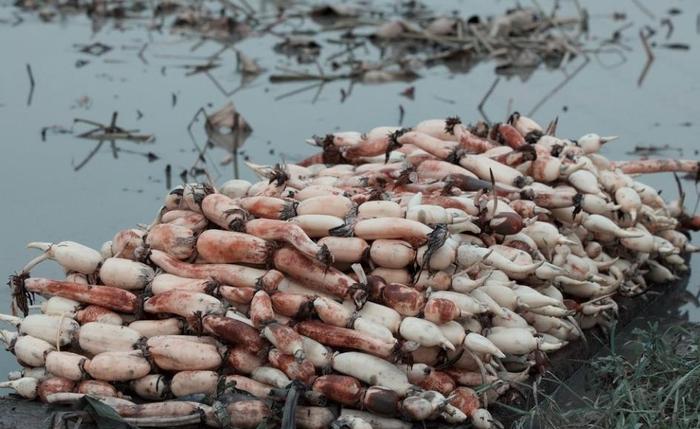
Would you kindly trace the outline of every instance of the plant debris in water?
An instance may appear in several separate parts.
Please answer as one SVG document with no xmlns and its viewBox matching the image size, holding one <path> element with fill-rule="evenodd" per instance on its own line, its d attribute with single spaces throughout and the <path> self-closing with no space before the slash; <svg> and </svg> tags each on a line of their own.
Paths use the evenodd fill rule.
<svg viewBox="0 0 700 429">
<path fill-rule="evenodd" d="M 84 56 L 75 63 L 78 68 L 96 62 L 124 61 L 113 57 L 128 49 L 146 66 L 160 66 L 163 75 L 168 68 L 181 68 L 186 76 L 206 75 L 226 98 L 264 79 L 272 83 L 312 82 L 277 96 L 278 100 L 316 89 L 313 102 L 319 99 L 325 84 L 332 81 L 348 81 L 348 86 L 340 90 L 340 103 L 350 96 L 355 83 L 376 84 L 392 82 L 408 82 L 401 95 L 410 101 L 417 97 L 414 81 L 436 66 L 445 67 L 451 73 L 467 73 L 478 63 L 489 62 L 498 75 L 477 107 L 488 123 L 485 105 L 503 75 L 527 80 L 536 69 L 566 69 L 565 78 L 542 97 L 527 114 L 532 115 L 594 59 L 601 61 L 604 55 L 622 59 L 617 65 L 624 63 L 631 41 L 639 44 L 633 21 L 626 22 L 608 38 L 597 34 L 589 35 L 589 15 L 586 9 L 556 2 L 553 10 L 545 10 L 535 1 L 514 7 L 494 16 L 474 15 L 465 8 L 447 13 L 418 1 L 390 2 L 305 3 L 284 2 L 271 9 L 265 2 L 229 1 L 205 1 L 201 2 L 161 0 L 151 3 L 129 0 L 114 3 L 82 0 L 68 2 L 17 0 L 14 6 L 27 14 L 34 13 L 47 22 L 84 13 L 92 20 L 96 35 L 107 21 L 120 28 L 126 24 L 160 32 L 168 31 L 192 43 L 191 52 L 210 42 L 218 47 L 213 54 L 205 56 L 165 55 L 153 41 L 130 47 L 120 46 L 104 36 L 72 47 Z M 647 62 L 638 81 L 641 86 L 651 66 L 657 49 L 683 49 L 690 45 L 672 39 L 674 16 L 670 13 L 655 26 L 637 24 Z M 95 146 L 82 161 L 76 161 L 74 167 L 77 171 L 98 152 L 110 148 L 115 159 L 121 151 L 112 140 L 148 141 L 151 135 L 117 128 L 107 133 L 109 125 L 94 123 L 98 128 L 80 136 L 96 140 Z M 208 129 L 209 145 L 197 151 L 199 155 L 212 145 L 226 147 L 228 155 L 219 163 L 234 166 L 234 176 L 238 175 L 237 154 L 233 148 L 240 146 L 251 131 L 232 133 L 222 137 L 226 145 Z M 253 40 L 278 54 L 263 60 L 250 56 L 238 42 Z M 240 84 L 231 89 L 218 78 L 235 71 L 226 69 L 231 52 L 235 55 Z M 31 67 L 27 64 L 29 87 L 28 104 L 33 99 L 34 83 Z M 411 109 L 405 105 L 397 105 L 399 124 Z M 167 58 L 185 58 L 190 64 L 168 64 Z M 44 139 L 48 133 L 63 133 L 61 129 L 47 127 L 41 131 Z M 431 95 L 435 99 L 454 105 L 457 100 Z M 618 14 L 609 19 L 627 21 L 626 14 Z M 78 102 L 73 107 L 90 108 L 89 98 L 86 103 Z M 177 93 L 172 93 L 172 107 L 177 104 Z M 199 164 L 189 171 L 201 172 Z"/>
<path fill-rule="evenodd" d="M 103 2 L 37 2 L 33 0 L 19 0 L 14 4 L 24 11 L 37 13 L 49 22 L 59 16 L 84 12 L 98 24 L 110 19 L 122 20 L 150 18 L 148 28 L 157 29 L 170 28 L 172 33 L 220 42 L 227 46 L 248 38 L 261 37 L 270 34 L 280 39 L 273 49 L 283 57 L 292 58 L 298 66 L 315 65 L 313 71 L 285 69 L 269 77 L 271 81 L 352 79 L 372 83 L 416 79 L 420 68 L 446 64 L 452 72 L 465 72 L 482 60 L 495 60 L 497 72 L 503 74 L 529 73 L 543 64 L 557 68 L 567 56 L 574 57 L 583 53 L 588 16 L 584 11 L 561 17 L 558 9 L 546 11 L 533 7 L 519 7 L 508 10 L 500 16 L 460 16 L 456 14 L 438 14 L 419 1 L 366 4 L 362 2 L 278 5 L 277 14 L 261 7 L 240 6 L 238 2 L 174 2 L 163 0 L 151 5 L 137 0 L 114 3 Z M 99 56 L 109 53 L 114 47 L 101 42 L 76 46 L 84 53 Z M 249 61 L 243 71 L 261 70 Z M 278 66 L 286 61 L 281 57 Z"/>
<path fill-rule="evenodd" d="M 555 1 L 552 10 L 544 10 L 536 0 L 530 6 L 520 4 L 495 16 L 470 15 L 466 9 L 445 13 L 418 1 L 388 2 L 322 2 L 310 5 L 302 2 L 280 2 L 273 11 L 266 2 L 250 4 L 246 1 L 184 1 L 160 0 L 153 3 L 131 0 L 110 3 L 103 0 L 59 2 L 55 1 L 17 0 L 15 6 L 23 11 L 36 13 L 46 22 L 68 15 L 85 13 L 91 18 L 96 32 L 109 20 L 115 20 L 120 27 L 124 19 L 143 24 L 150 31 L 168 29 L 173 33 L 196 41 L 194 49 L 206 41 L 216 41 L 223 47 L 204 64 L 184 66 L 189 74 L 206 73 L 225 94 L 230 95 L 210 73 L 228 49 L 233 49 L 240 60 L 238 70 L 248 80 L 266 70 L 274 70 L 268 77 L 272 83 L 308 80 L 323 82 L 341 80 L 374 83 L 415 80 L 420 77 L 421 70 L 439 65 L 447 67 L 451 73 L 466 73 L 479 62 L 491 61 L 498 75 L 518 76 L 525 81 L 540 66 L 557 69 L 578 58 L 583 58 L 587 65 L 591 55 L 599 59 L 604 53 L 627 61 L 624 52 L 629 50 L 624 32 L 635 24 L 630 22 L 614 32 L 610 38 L 589 35 L 589 12 L 580 5 L 562 5 Z M 689 50 L 690 44 L 672 40 L 674 15 L 669 11 L 656 28 L 645 25 L 638 28 L 647 62 L 638 80 L 641 85 L 655 57 L 651 48 Z M 240 41 L 265 37 L 278 39 L 270 45 L 279 55 L 274 64 L 259 65 L 235 46 Z M 115 47 L 99 41 L 76 46 L 81 52 L 94 56 L 108 55 Z M 148 65 L 144 52 L 148 47 L 147 42 L 138 53 L 139 60 Z M 609 16 L 614 20 L 627 20 L 625 12 Z M 665 38 L 662 43 L 651 38 Z"/>
<path fill-rule="evenodd" d="M 80 134 L 76 137 L 101 141 L 126 140 L 138 143 L 152 143 L 155 139 L 154 135 L 141 133 L 136 129 L 131 130 L 125 129 L 117 125 L 118 112 L 114 112 L 111 121 L 109 125 L 103 124 L 95 121 L 78 118 L 74 119 L 74 123 L 83 123 L 96 127 Z"/>
</svg>

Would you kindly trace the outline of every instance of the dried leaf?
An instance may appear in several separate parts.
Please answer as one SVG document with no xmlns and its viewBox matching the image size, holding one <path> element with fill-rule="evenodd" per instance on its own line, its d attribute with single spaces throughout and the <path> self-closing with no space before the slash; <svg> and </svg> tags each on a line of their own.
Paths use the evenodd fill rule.
<svg viewBox="0 0 700 429">
<path fill-rule="evenodd" d="M 95 398 L 87 395 L 84 398 L 86 404 L 85 409 L 91 416 L 94 420 L 98 429 L 121 429 L 125 428 L 138 429 L 137 427 L 128 423 L 112 408 Z"/>
<path fill-rule="evenodd" d="M 234 150 L 240 147 L 244 144 L 245 140 L 252 132 L 252 128 L 242 116 L 236 110 L 232 102 L 228 102 L 226 105 L 211 115 L 208 115 L 205 124 L 205 128 L 209 141 L 215 145 L 230 151 Z"/>
<path fill-rule="evenodd" d="M 263 72 L 263 68 L 259 66 L 255 60 L 241 52 L 242 51 L 237 51 L 237 58 L 238 62 L 237 67 L 239 71 L 245 75 L 257 75 Z"/>
</svg>

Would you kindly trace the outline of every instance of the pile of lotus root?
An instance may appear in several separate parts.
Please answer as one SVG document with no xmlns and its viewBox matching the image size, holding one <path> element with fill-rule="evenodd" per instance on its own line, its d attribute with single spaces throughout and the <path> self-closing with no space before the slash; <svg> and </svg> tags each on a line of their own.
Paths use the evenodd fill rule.
<svg viewBox="0 0 700 429">
<path fill-rule="evenodd" d="M 22 367 L 1 386 L 14 388 L 19 395 L 53 404 L 76 404 L 90 397 L 111 408 L 127 422 L 141 427 L 204 424 L 211 427 L 406 428 L 429 419 L 451 425 L 469 421 L 478 429 L 500 426 L 486 408 L 515 383 L 527 381 L 545 355 L 583 338 L 583 330 L 613 322 L 617 312 L 616 296 L 637 296 L 653 284 L 669 282 L 688 269 L 683 254 L 697 250 L 680 230 L 679 219 L 691 219 L 678 203 L 666 203 L 653 188 L 636 180 L 635 174 L 670 171 L 698 173 L 697 161 L 655 160 L 612 162 L 597 152 L 611 138 L 588 134 L 574 141 L 555 136 L 555 124 L 545 129 L 529 118 L 515 114 L 505 123 L 467 127 L 456 118 L 423 121 L 411 129 L 378 126 L 367 133 L 341 132 L 311 139 L 324 151 L 295 165 L 249 165 L 262 181 L 231 180 L 221 185 L 190 183 L 171 190 L 152 224 L 120 231 L 98 251 L 72 241 L 56 243 L 32 242 L 27 247 L 43 252 L 10 279 L 14 314 L 0 317 L 17 328 L 3 331 L 1 337 Z M 64 280 L 33 277 L 30 270 L 45 260 L 55 260 L 66 272 Z"/>
</svg>

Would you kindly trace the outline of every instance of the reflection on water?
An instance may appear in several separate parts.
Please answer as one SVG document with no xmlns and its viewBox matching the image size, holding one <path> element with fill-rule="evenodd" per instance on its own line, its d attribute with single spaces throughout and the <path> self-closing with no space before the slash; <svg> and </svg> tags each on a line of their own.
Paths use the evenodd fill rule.
<svg viewBox="0 0 700 429">
<path fill-rule="evenodd" d="M 71 12 L 70 3 L 60 10 L 23 13 L 5 1 L 0 9 L 0 51 L 4 54 L 0 73 L 0 124 L 2 143 L 0 193 L 3 197 L 1 271 L 9 275 L 33 256 L 23 248 L 28 241 L 75 240 L 97 248 L 120 229 L 151 221 L 167 187 L 208 173 L 218 182 L 237 176 L 254 180 L 243 161 L 273 164 L 283 159 L 291 162 L 309 155 L 316 149 L 303 143 L 307 138 L 337 130 L 365 131 L 379 125 L 414 124 L 425 118 L 459 115 L 466 121 L 503 120 L 513 111 L 530 112 L 544 125 L 557 117 L 559 134 L 576 138 L 588 132 L 622 136 L 603 150 L 612 160 L 647 156 L 696 157 L 700 63 L 696 49 L 698 4 L 676 1 L 646 3 L 646 12 L 630 2 L 585 1 L 589 17 L 588 36 L 582 35 L 583 46 L 596 50 L 582 55 L 568 55 L 557 68 L 520 68 L 497 79 L 493 70 L 504 63 L 488 59 L 473 61 L 461 55 L 418 69 L 419 78 L 409 82 L 393 81 L 379 85 L 346 79 L 269 81 L 270 75 L 318 72 L 314 64 L 303 64 L 274 52 L 293 28 L 302 29 L 302 19 L 281 23 L 284 35 L 268 34 L 223 42 L 188 34 L 184 36 L 162 26 L 159 15 L 145 19 L 88 19 L 83 12 Z M 457 9 L 462 16 L 499 14 L 516 4 L 510 1 L 454 0 L 429 3 L 434 11 L 449 17 Z M 354 40 L 332 41 L 346 30 L 322 31 L 322 56 L 378 55 L 382 47 Z M 148 143 L 120 139 L 90 140 L 77 136 L 99 125 L 73 124 L 77 117 L 110 126 L 114 111 L 118 116 L 115 125 L 130 133 L 152 134 L 156 141 Z M 697 299 L 700 288 L 700 263 L 694 257 L 688 290 L 673 304 L 692 320 L 700 320 Z M 205 128 L 206 120 L 231 101 L 253 132 L 235 131 L 236 115 L 222 114 L 229 123 Z M 678 195 L 671 175 L 655 175 L 642 178 L 672 200 Z M 648 41 L 655 59 L 638 85 L 648 59 L 642 39 L 650 37 L 646 25 L 658 32 Z M 694 206 L 696 193 L 692 181 L 683 180 L 689 209 Z M 60 276 L 57 267 L 47 264 L 38 268 L 37 275 Z M 576 16 L 575 2 L 562 2 L 561 16 Z M 275 17 L 277 2 L 263 2 L 262 15 Z M 6 353 L 0 362 L 0 373 L 15 366 Z M 137 14 L 133 11 L 111 9 L 103 15 Z M 0 294 L 0 307 L 9 309 L 9 294 Z M 213 31 L 226 23 L 215 21 L 209 27 Z M 324 64 L 324 73 L 333 73 L 331 64 Z M 265 72 L 253 74 L 256 65 Z M 686 43 L 691 50 L 677 49 Z M 549 11 L 549 2 L 539 2 Z"/>
<path fill-rule="evenodd" d="M 240 178 L 238 167 L 239 165 L 238 156 L 239 150 L 253 131 L 251 126 L 247 122 L 236 110 L 233 103 L 229 102 L 223 107 L 214 113 L 206 117 L 204 126 L 208 141 L 208 146 L 214 146 L 223 149 L 230 154 L 221 161 L 221 165 L 226 165 L 232 163 L 234 167 L 234 178 Z M 197 161 L 203 161 L 203 154 L 201 154 Z"/>
</svg>

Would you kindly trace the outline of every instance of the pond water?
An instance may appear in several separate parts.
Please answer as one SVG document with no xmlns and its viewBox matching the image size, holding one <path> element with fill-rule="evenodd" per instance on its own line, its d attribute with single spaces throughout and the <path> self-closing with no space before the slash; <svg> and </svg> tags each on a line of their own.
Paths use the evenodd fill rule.
<svg viewBox="0 0 700 429">
<path fill-rule="evenodd" d="M 49 23 L 4 1 L 0 3 L 0 129 L 2 133 L 0 164 L 2 205 L 0 269 L 6 276 L 21 268 L 35 253 L 24 248 L 27 242 L 74 240 L 97 248 L 120 229 L 151 221 L 166 190 L 165 168 L 171 165 L 173 183 L 180 183 L 179 173 L 192 167 L 198 155 L 186 129 L 199 107 L 211 113 L 231 100 L 254 130 L 243 146 L 240 155 L 258 163 L 298 160 L 316 151 L 304 139 L 336 130 L 368 130 L 379 125 L 396 125 L 401 105 L 404 110 L 403 124 L 410 125 L 427 118 L 460 115 L 466 122 L 482 119 L 476 108 L 495 79 L 493 61 L 475 65 L 468 73 L 456 74 L 444 66 L 419 71 L 422 77 L 415 81 L 353 86 L 351 94 L 341 102 L 341 90 L 349 91 L 349 81 L 328 82 L 322 87 L 289 94 L 308 86 L 309 82 L 274 84 L 267 78 L 283 61 L 272 48 L 280 39 L 271 35 L 246 39 L 235 46 L 268 70 L 242 87 L 233 49 L 220 54 L 217 67 L 207 73 L 193 73 L 191 66 L 205 64 L 208 57 L 221 49 L 221 44 L 150 28 L 146 20 L 105 21 L 99 28 L 83 14 L 54 17 Z M 623 56 L 610 52 L 577 59 L 557 70 L 538 69 L 528 77 L 502 77 L 483 107 L 490 120 L 503 121 L 511 111 L 534 112 L 532 116 L 542 124 L 559 117 L 559 135 L 575 137 L 591 132 L 622 137 L 602 151 L 612 159 L 628 159 L 634 146 L 671 146 L 659 156 L 698 158 L 700 115 L 699 3 L 679 1 L 658 2 L 646 1 L 646 12 L 630 1 L 611 2 L 583 1 L 591 16 L 590 45 L 595 46 L 629 23 L 633 26 L 620 31 Z M 91 127 L 72 123 L 76 117 L 107 123 L 116 110 L 118 126 L 155 135 L 154 143 L 117 142 L 114 146 L 76 137 Z M 668 42 L 663 34 L 653 39 L 660 43 L 687 43 L 691 50 L 654 48 L 655 60 L 640 87 L 638 79 L 647 59 L 638 32 L 644 24 L 667 31 L 658 24 L 664 17 L 671 20 L 674 30 Z M 515 5 L 515 1 L 452 0 L 427 2 L 435 8 L 460 11 L 461 15 L 500 13 Z M 218 184 L 238 174 L 252 181 L 252 173 L 242 164 L 219 165 L 229 151 L 217 147 L 208 150 L 208 168 Z M 667 199 L 677 198 L 676 186 L 671 175 L 644 176 L 643 181 L 662 190 Z M 700 263 L 693 257 L 688 293 L 697 296 L 700 291 Z M 691 300 L 683 300 L 678 308 L 692 320 L 700 321 L 700 312 Z M 80 51 L 91 44 L 106 44 L 112 49 L 99 56 Z M 206 140 L 201 119 L 192 126 L 196 143 L 202 147 Z M 36 270 L 36 275 L 60 276 L 57 266 L 47 263 Z M 0 374 L 17 365 L 8 353 L 0 355 Z M 695 202 L 694 182 L 683 180 L 691 211 Z M 54 126 L 74 129 L 73 135 L 48 130 L 42 139 L 42 128 Z M 36 85 L 29 105 L 29 63 Z M 9 310 L 9 293 L 0 293 L 0 308 Z M 413 101 L 399 94 L 410 86 L 416 87 Z M 626 12 L 626 21 L 611 20 L 613 12 Z M 573 2 L 563 1 L 562 8 L 575 11 Z M 82 161 L 97 149 L 91 159 L 81 167 Z M 250 1 L 255 8 L 272 6 Z M 669 15 L 671 7 L 682 13 Z"/>
</svg>

